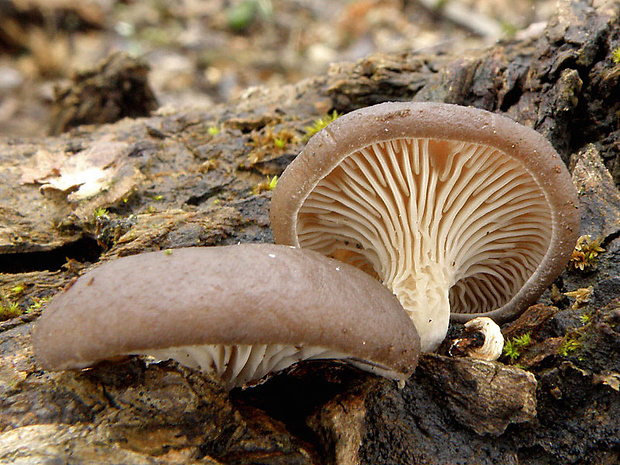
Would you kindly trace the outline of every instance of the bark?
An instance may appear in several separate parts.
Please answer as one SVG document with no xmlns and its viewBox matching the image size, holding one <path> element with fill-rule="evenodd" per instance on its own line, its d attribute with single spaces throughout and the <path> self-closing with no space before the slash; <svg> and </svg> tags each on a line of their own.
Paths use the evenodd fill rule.
<svg viewBox="0 0 620 465">
<path fill-rule="evenodd" d="M 459 56 L 418 54 L 374 55 L 355 63 L 334 65 L 328 74 L 285 87 L 253 89 L 236 102 L 204 109 L 161 109 L 146 117 L 120 120 L 113 124 L 78 127 L 54 138 L 0 140 L 0 286 L 4 305 L 13 301 L 26 313 L 0 325 L 0 461 L 95 463 L 336 463 L 612 464 L 620 461 L 620 302 L 616 299 L 620 285 L 620 123 L 620 65 L 612 57 L 620 45 L 620 5 L 614 1 L 560 1 L 558 11 L 540 37 L 505 43 Z M 214 380 L 173 364 L 150 365 L 138 358 L 105 364 L 84 372 L 46 373 L 36 366 L 29 335 L 43 298 L 53 296 L 75 276 L 99 261 L 155 249 L 272 241 L 268 217 L 270 193 L 266 177 L 280 174 L 302 146 L 305 129 L 317 118 L 333 110 L 344 112 L 387 100 L 435 100 L 475 106 L 503 114 L 543 132 L 574 171 L 584 217 L 583 233 L 599 239 L 604 251 L 582 269 L 568 269 L 532 313 L 506 331 L 512 338 L 529 332 L 532 341 L 516 359 L 491 364 L 434 356 L 425 357 L 406 388 L 335 364 L 306 364 L 275 377 L 264 385 L 227 395 Z M 296 136 L 282 148 L 273 143 L 284 132 Z M 561 293 L 585 288 L 581 300 Z M 100 121 L 94 113 L 88 121 Z"/>
</svg>

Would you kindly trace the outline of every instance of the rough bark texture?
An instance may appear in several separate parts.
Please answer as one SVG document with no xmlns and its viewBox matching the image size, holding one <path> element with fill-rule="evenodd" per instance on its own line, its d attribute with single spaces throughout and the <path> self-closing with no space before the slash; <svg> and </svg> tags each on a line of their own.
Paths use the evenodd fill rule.
<svg viewBox="0 0 620 465">
<path fill-rule="evenodd" d="M 563 1 L 541 37 L 475 51 L 463 56 L 407 54 L 371 56 L 357 63 L 334 66 L 329 74 L 278 89 L 255 89 L 237 102 L 201 110 L 161 110 L 149 117 L 123 120 L 107 126 L 81 126 L 55 138 L 0 140 L 0 283 L 3 309 L 15 302 L 25 314 L 0 323 L 0 463 L 250 463 L 591 464 L 611 464 L 620 462 L 620 196 L 617 189 L 620 182 L 620 66 L 612 56 L 620 45 L 620 8 L 617 1 Z M 266 177 L 279 174 L 301 148 L 304 128 L 329 111 L 344 112 L 385 100 L 441 100 L 500 112 L 545 134 L 570 166 L 582 201 L 583 234 L 590 234 L 605 250 L 579 267 L 572 266 L 533 310 L 505 331 L 510 339 L 529 333 L 530 342 L 496 365 L 428 355 L 405 387 L 334 364 L 305 364 L 252 389 L 225 394 L 215 381 L 170 363 L 150 365 L 139 359 L 109 363 L 81 373 L 46 373 L 37 368 L 30 344 L 30 332 L 42 299 L 53 295 L 90 264 L 124 255 L 172 247 L 272 241 L 268 219 L 269 198 Z M 273 143 L 283 131 L 297 136 L 283 147 Z M 562 292 L 580 290 L 580 297 L 567 297 Z"/>
<path fill-rule="evenodd" d="M 147 78 L 149 69 L 147 65 L 122 53 L 117 52 L 111 55 L 93 70 L 78 74 L 73 78 L 71 86 L 63 89 L 57 89 L 51 117 L 53 123 L 50 131 L 50 135 L 57 135 L 84 124 L 102 124 L 115 122 L 124 117 L 132 118 L 146 116 L 158 106 L 153 92 L 148 85 Z"/>
</svg>

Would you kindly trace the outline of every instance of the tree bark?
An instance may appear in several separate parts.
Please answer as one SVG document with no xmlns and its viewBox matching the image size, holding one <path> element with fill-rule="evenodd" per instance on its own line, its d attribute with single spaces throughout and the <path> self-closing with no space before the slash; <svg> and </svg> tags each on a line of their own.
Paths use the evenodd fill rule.
<svg viewBox="0 0 620 465">
<path fill-rule="evenodd" d="M 39 464 L 51 457 L 79 463 L 257 463 L 345 463 L 606 464 L 620 461 L 620 301 L 616 298 L 620 283 L 620 64 L 617 59 L 620 42 L 620 4 L 616 1 L 564 0 L 540 37 L 508 42 L 461 56 L 412 53 L 371 56 L 355 63 L 337 64 L 325 75 L 284 87 L 253 89 L 238 101 L 199 110 L 161 109 L 149 116 L 96 126 L 80 126 L 58 136 L 0 141 L 0 287 L 4 306 L 15 302 L 26 314 L 0 323 L 0 463 L 16 459 Z M 338 365 L 303 365 L 258 387 L 227 396 L 213 380 L 173 364 L 147 365 L 139 359 L 107 364 L 82 373 L 45 373 L 37 367 L 28 337 L 44 298 L 51 297 L 91 264 L 125 255 L 166 248 L 270 241 L 268 177 L 280 174 L 301 148 L 306 127 L 333 109 L 340 113 L 388 100 L 429 100 L 471 105 L 504 114 L 545 134 L 574 172 L 585 216 L 583 233 L 598 238 L 605 251 L 584 270 L 568 270 L 541 302 L 554 308 L 511 328 L 513 336 L 528 331 L 533 341 L 515 363 L 509 360 L 481 368 L 480 363 L 428 355 L 405 388 Z M 580 302 L 561 293 L 590 287 L 588 297 Z M 284 131 L 294 136 L 282 148 L 273 142 Z"/>
</svg>

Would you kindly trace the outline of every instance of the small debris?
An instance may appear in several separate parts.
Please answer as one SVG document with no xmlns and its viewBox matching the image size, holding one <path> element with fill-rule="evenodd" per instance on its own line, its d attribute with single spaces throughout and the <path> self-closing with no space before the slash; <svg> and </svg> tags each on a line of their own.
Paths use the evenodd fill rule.
<svg viewBox="0 0 620 465">
<path fill-rule="evenodd" d="M 475 359 L 489 361 L 495 361 L 501 356 L 504 346 L 504 338 L 498 325 L 491 319 L 487 317 L 476 317 L 465 324 L 465 336 L 455 340 L 452 344 L 449 350 L 449 354 L 453 356 L 467 356 Z"/>
</svg>

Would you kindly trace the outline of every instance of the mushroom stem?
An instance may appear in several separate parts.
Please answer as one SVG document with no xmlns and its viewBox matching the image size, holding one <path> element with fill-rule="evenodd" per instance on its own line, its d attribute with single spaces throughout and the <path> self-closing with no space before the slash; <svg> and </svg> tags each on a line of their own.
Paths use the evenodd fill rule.
<svg viewBox="0 0 620 465">
<path fill-rule="evenodd" d="M 428 262 L 424 267 L 424 272 L 416 273 L 411 270 L 407 270 L 404 276 L 399 276 L 394 279 L 389 279 L 384 282 L 394 293 L 399 300 L 419 331 L 422 351 L 429 352 L 436 350 L 444 339 L 448 329 L 450 318 L 449 290 L 453 283 L 446 269 L 441 264 Z"/>
</svg>

